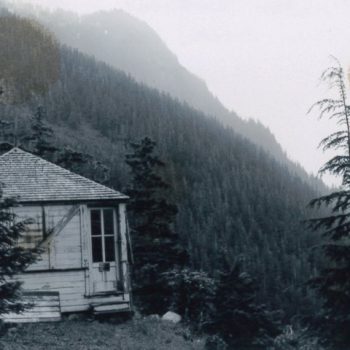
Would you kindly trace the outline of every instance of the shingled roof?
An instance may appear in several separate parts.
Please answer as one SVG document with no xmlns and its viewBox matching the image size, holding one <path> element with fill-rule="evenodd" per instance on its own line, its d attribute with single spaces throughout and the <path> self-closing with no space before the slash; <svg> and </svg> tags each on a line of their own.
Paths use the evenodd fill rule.
<svg viewBox="0 0 350 350">
<path fill-rule="evenodd" d="M 32 202 L 71 201 L 106 200 L 125 199 L 129 198 L 119 192 L 97 183 L 84 177 L 71 172 L 63 168 L 18 148 L 14 148 L 0 157 L 0 182 L 2 186 L 3 194 L 4 198 L 13 197 L 17 198 L 19 202 Z"/>
</svg>

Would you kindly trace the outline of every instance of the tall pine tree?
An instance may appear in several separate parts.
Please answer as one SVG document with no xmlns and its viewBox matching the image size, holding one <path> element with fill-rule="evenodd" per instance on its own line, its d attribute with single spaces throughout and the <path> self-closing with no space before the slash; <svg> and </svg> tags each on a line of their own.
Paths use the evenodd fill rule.
<svg viewBox="0 0 350 350">
<path fill-rule="evenodd" d="M 169 186 L 159 174 L 159 169 L 166 165 L 154 154 L 156 143 L 146 136 L 138 143 L 131 143 L 133 153 L 126 156 L 126 163 L 131 167 L 131 181 L 127 193 L 131 198 L 129 204 L 129 210 L 131 222 L 134 251 L 134 294 L 141 310 L 147 313 L 163 313 L 168 306 L 166 302 L 168 291 L 162 282 L 162 274 L 185 264 L 187 257 L 185 250 L 181 247 L 180 240 L 173 228 L 173 224 L 177 211 L 177 207 L 166 199 Z"/>
<path fill-rule="evenodd" d="M 345 348 L 349 350 L 350 344 L 350 216 L 350 108 L 347 101 L 344 72 L 338 60 L 335 65 L 326 70 L 322 75 L 322 79 L 330 84 L 336 91 L 336 97 L 324 99 L 318 102 L 314 106 L 320 108 L 320 117 L 326 117 L 336 120 L 339 129 L 322 140 L 320 146 L 325 150 L 332 150 L 336 153 L 320 170 L 321 174 L 327 172 L 342 177 L 342 185 L 339 190 L 313 200 L 311 206 L 317 208 L 324 206 L 329 208 L 330 214 L 323 217 L 314 218 L 308 222 L 313 230 L 321 232 L 323 237 L 322 247 L 327 263 L 318 276 L 311 281 L 311 285 L 320 293 L 324 301 L 321 324 L 322 332 L 337 349 Z"/>
</svg>

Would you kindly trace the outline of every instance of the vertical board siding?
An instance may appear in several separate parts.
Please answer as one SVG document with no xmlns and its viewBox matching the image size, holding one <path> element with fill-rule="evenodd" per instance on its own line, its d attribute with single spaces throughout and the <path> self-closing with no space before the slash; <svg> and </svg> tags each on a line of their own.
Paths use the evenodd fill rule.
<svg viewBox="0 0 350 350">
<path fill-rule="evenodd" d="M 39 244 L 43 238 L 42 215 L 42 206 L 20 206 L 14 208 L 13 211 L 16 216 L 16 221 L 24 221 L 29 220 L 33 222 L 26 226 L 26 230 L 21 237 L 18 242 L 21 247 L 30 249 Z M 28 269 L 32 269 L 41 270 L 49 269 L 50 265 L 49 260 L 49 255 L 48 251 L 44 251 L 41 255 L 39 260 L 30 266 Z"/>
<path fill-rule="evenodd" d="M 42 237 L 42 210 L 41 206 L 19 206 L 12 209 L 16 216 L 16 222 L 24 220 L 28 220 L 32 221 L 31 223 L 27 225 L 27 227 L 26 234 L 34 236 L 39 235 L 41 239 Z"/>
<path fill-rule="evenodd" d="M 81 225 L 80 216 L 80 212 L 78 212 L 66 225 L 62 230 L 57 237 L 55 237 L 45 249 L 41 256 L 40 260 L 30 266 L 27 270 L 42 270 L 53 269 L 76 268 L 82 267 Z M 20 245 L 27 248 L 31 248 L 39 243 L 44 238 L 43 225 L 43 207 L 39 206 L 23 206 L 16 207 L 14 211 L 17 216 L 17 220 L 31 220 L 34 222 L 26 226 L 27 230 L 19 242 Z M 73 207 L 70 205 L 53 205 L 44 207 L 45 216 L 46 234 L 49 234 L 60 221 L 69 211 Z"/>
<path fill-rule="evenodd" d="M 74 312 L 87 310 L 100 298 L 106 301 L 105 297 L 91 296 L 90 284 L 91 274 L 89 268 L 91 268 L 89 220 L 89 211 L 87 205 L 82 204 L 78 211 L 58 234 L 45 247 L 40 260 L 28 267 L 25 273 L 17 275 L 15 279 L 23 282 L 23 290 L 30 291 L 50 291 L 59 292 L 61 312 Z M 14 209 L 18 220 L 24 220 L 29 219 L 33 220 L 19 243 L 23 246 L 29 248 L 41 242 L 70 211 L 73 205 L 62 205 L 30 206 L 23 205 Z M 119 219 L 120 249 L 121 255 L 118 260 L 123 274 L 124 294 L 107 296 L 117 303 L 129 303 L 128 265 L 125 212 L 125 205 L 120 203 L 118 213 Z M 43 211 L 45 215 L 46 234 L 43 232 Z"/>
</svg>

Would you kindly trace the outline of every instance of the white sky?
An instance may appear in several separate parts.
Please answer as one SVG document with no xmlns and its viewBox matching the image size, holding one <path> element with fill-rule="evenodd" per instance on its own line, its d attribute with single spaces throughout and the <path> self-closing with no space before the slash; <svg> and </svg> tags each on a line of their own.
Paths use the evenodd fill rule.
<svg viewBox="0 0 350 350">
<path fill-rule="evenodd" d="M 290 157 L 303 165 L 307 171 L 315 173 L 328 157 L 316 148 L 321 138 L 333 130 L 329 122 L 318 122 L 316 113 L 306 115 L 307 110 L 320 97 L 327 93 L 325 88 L 319 84 L 319 76 L 332 62 L 329 55 L 337 56 L 346 68 L 350 65 L 350 0 L 170 0 L 32 0 L 27 2 L 36 3 L 52 8 L 59 7 L 81 13 L 87 13 L 103 9 L 120 8 L 146 22 L 155 29 L 183 65 L 206 81 L 210 90 L 229 108 L 234 110 L 241 116 L 257 119 L 270 128 Z"/>
</svg>

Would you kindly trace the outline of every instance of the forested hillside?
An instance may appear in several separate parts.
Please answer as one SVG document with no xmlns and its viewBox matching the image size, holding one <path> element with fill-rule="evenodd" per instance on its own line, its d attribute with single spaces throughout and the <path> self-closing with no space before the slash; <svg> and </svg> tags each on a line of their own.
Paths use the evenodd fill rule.
<svg viewBox="0 0 350 350">
<path fill-rule="evenodd" d="M 185 102 L 231 127 L 237 132 L 261 147 L 272 155 L 279 161 L 287 165 L 290 170 L 300 176 L 316 188 L 326 189 L 321 181 L 308 176 L 302 167 L 290 161 L 273 135 L 268 128 L 253 119 L 243 120 L 234 112 L 227 109 L 208 89 L 205 82 L 187 70 L 178 62 L 177 58 L 168 48 L 156 32 L 145 23 L 134 17 L 120 10 L 96 13 L 84 16 L 78 16 L 73 13 L 60 10 L 52 13 L 44 11 L 39 8 L 22 7 L 15 10 L 37 19 L 55 33 L 58 38 L 62 43 L 80 50 L 114 67 L 130 74 L 138 81 L 165 92 L 178 99 Z"/>
<path fill-rule="evenodd" d="M 55 128 L 57 144 L 68 144 L 76 149 L 87 152 L 111 168 L 109 185 L 124 191 L 129 179 L 124 155 L 130 152 L 128 143 L 147 135 L 156 141 L 159 154 L 168 166 L 164 176 L 173 189 L 172 199 L 179 207 L 176 228 L 189 252 L 193 266 L 214 273 L 220 256 L 224 254 L 232 261 L 239 259 L 243 262 L 244 267 L 256 277 L 261 288 L 259 298 L 273 307 L 285 309 L 288 315 L 307 310 L 310 306 L 303 283 L 314 273 L 315 261 L 309 259 L 309 249 L 314 239 L 305 229 L 301 221 L 307 217 L 306 204 L 316 194 L 308 185 L 263 151 L 231 129 L 225 128 L 216 121 L 162 93 L 139 84 L 125 74 L 69 48 L 61 47 L 61 74 L 59 80 L 42 99 L 36 99 L 27 107 L 2 107 L 1 117 L 10 119 L 17 115 L 17 132 L 26 133 L 29 117 L 40 103 L 47 110 L 47 121 Z"/>
</svg>

